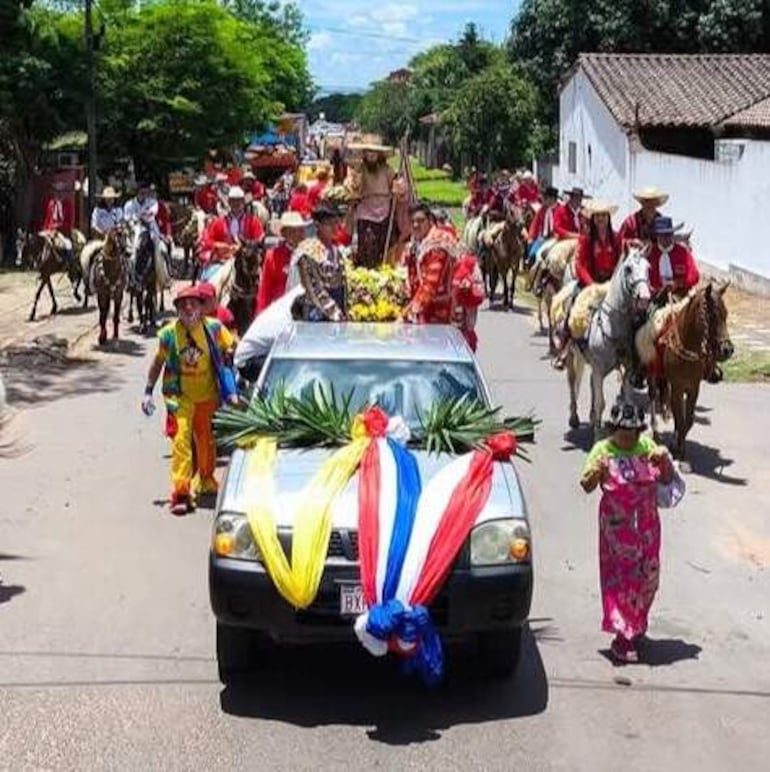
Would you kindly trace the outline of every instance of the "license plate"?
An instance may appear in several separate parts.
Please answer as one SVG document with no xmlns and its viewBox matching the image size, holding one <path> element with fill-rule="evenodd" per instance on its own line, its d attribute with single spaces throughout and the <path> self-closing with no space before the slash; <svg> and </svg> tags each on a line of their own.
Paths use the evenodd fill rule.
<svg viewBox="0 0 770 772">
<path fill-rule="evenodd" d="M 340 585 L 340 616 L 356 616 L 363 613 L 367 610 L 361 585 Z"/>
</svg>

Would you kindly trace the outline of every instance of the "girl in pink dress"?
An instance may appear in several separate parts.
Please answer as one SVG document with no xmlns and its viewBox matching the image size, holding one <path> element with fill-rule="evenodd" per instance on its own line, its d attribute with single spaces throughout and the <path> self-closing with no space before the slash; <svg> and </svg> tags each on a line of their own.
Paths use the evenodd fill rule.
<svg viewBox="0 0 770 772">
<path fill-rule="evenodd" d="M 616 634 L 610 650 L 619 662 L 638 662 L 638 643 L 647 631 L 649 612 L 659 583 L 660 524 L 657 506 L 674 506 L 683 496 L 683 482 L 675 470 L 668 451 L 642 432 L 646 428 L 644 410 L 638 406 L 625 402 L 621 398 L 612 409 L 610 422 L 611 436 L 596 443 L 588 456 L 581 480 L 582 488 L 589 493 L 600 485 L 603 492 L 599 508 L 599 540 L 600 578 L 603 608 L 602 630 Z"/>
</svg>

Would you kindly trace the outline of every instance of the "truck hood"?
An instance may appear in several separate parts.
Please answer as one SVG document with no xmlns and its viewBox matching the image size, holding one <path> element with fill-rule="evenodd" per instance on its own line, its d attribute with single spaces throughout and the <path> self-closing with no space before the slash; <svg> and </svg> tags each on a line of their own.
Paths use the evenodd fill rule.
<svg viewBox="0 0 770 772">
<path fill-rule="evenodd" d="M 303 488 L 334 451 L 315 448 L 306 450 L 296 449 L 279 449 L 276 465 L 276 487 L 278 500 L 275 515 L 278 528 L 289 528 L 293 526 L 297 507 Z M 504 518 L 526 518 L 526 507 L 518 478 L 511 463 L 495 462 L 492 487 L 488 503 L 477 519 L 477 523 Z M 218 511 L 244 513 L 248 505 L 245 493 L 246 453 L 238 449 L 232 456 Z M 333 510 L 333 528 L 338 529 L 356 529 L 358 521 L 358 475 L 356 474 L 335 502 Z M 426 451 L 412 450 L 417 460 L 424 487 L 429 480 L 456 457 L 449 455 L 430 455 Z"/>
</svg>

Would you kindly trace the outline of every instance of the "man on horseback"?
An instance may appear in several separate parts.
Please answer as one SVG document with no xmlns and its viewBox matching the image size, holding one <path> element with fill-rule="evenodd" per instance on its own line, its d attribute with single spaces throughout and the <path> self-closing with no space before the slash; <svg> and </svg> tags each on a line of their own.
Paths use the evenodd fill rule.
<svg viewBox="0 0 770 772">
<path fill-rule="evenodd" d="M 575 264 L 576 281 L 574 282 L 570 299 L 566 305 L 562 328 L 557 334 L 558 352 L 552 363 L 553 367 L 560 370 L 564 368 L 571 344 L 571 335 L 570 318 L 578 295 L 588 286 L 608 282 L 621 258 L 621 249 L 619 239 L 612 229 L 611 216 L 617 211 L 617 207 L 601 201 L 593 201 L 585 207 L 589 215 L 588 232 L 579 237 L 578 248 Z"/>
<path fill-rule="evenodd" d="M 201 210 L 208 216 L 216 216 L 217 212 L 217 203 L 218 199 L 217 194 L 209 180 L 205 175 L 199 175 L 194 182 L 195 189 L 193 197 L 193 203 L 194 207 Z"/>
<path fill-rule="evenodd" d="M 574 187 L 566 193 L 569 199 L 555 208 L 553 219 L 553 227 L 555 235 L 558 240 L 571 239 L 579 239 L 583 233 L 586 225 L 582 212 L 582 207 L 584 196 L 583 188 Z"/>
<path fill-rule="evenodd" d="M 229 189 L 228 196 L 228 213 L 213 220 L 206 229 L 202 237 L 201 260 L 204 265 L 214 262 L 223 262 L 233 255 L 244 243 L 253 242 L 261 242 L 264 237 L 264 229 L 259 219 L 245 211 L 245 192 L 238 186 L 234 186 Z"/>
<path fill-rule="evenodd" d="M 121 207 L 115 204 L 119 196 L 112 186 L 106 186 L 103 190 L 100 199 L 100 203 L 94 208 L 91 218 L 91 232 L 92 238 L 103 241 L 110 230 L 122 224 L 123 220 L 123 211 Z"/>
<path fill-rule="evenodd" d="M 653 223 L 651 235 L 655 240 L 648 254 L 650 266 L 650 286 L 653 293 L 657 295 L 669 294 L 681 299 L 690 289 L 697 285 L 701 277 L 692 253 L 682 244 L 675 241 L 673 224 L 670 217 L 658 216 Z"/>
<path fill-rule="evenodd" d="M 72 202 L 68 197 L 64 197 L 66 186 L 63 182 L 56 181 L 52 186 L 52 196 L 47 203 L 43 225 L 42 233 L 50 238 L 54 246 L 64 262 L 70 275 L 75 275 L 75 269 L 73 255 L 72 231 L 74 224 L 74 210 Z"/>
<path fill-rule="evenodd" d="M 653 186 L 644 189 L 634 194 L 634 198 L 640 203 L 641 208 L 627 217 L 622 224 L 618 234 L 623 246 L 630 245 L 642 247 L 654 241 L 653 225 L 657 217 L 661 216 L 659 209 L 668 201 L 669 196 L 658 188 Z"/>
<path fill-rule="evenodd" d="M 543 193 L 543 204 L 537 211 L 528 231 L 528 244 L 527 259 L 530 266 L 539 256 L 540 250 L 555 237 L 554 228 L 554 216 L 558 201 L 558 190 L 552 186 L 548 186 Z"/>
</svg>

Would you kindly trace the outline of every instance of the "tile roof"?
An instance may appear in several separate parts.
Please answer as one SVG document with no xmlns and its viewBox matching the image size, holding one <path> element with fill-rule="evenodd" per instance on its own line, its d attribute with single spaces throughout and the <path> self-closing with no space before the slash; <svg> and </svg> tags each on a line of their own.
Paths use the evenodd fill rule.
<svg viewBox="0 0 770 772">
<path fill-rule="evenodd" d="M 723 122 L 723 126 L 730 128 L 755 128 L 770 129 L 770 97 L 769 97 L 755 103 L 755 104 L 731 116 Z"/>
<path fill-rule="evenodd" d="M 759 109 L 759 119 L 767 121 L 767 106 L 761 108 L 756 104 L 770 98 L 770 55 L 762 54 L 739 55 L 725 54 L 690 55 L 656 54 L 580 54 L 577 66 L 582 69 L 602 100 L 620 125 L 629 128 L 636 126 L 638 105 L 638 125 L 644 127 L 712 127 L 755 106 Z M 750 120 L 758 119 L 752 114 Z"/>
</svg>

